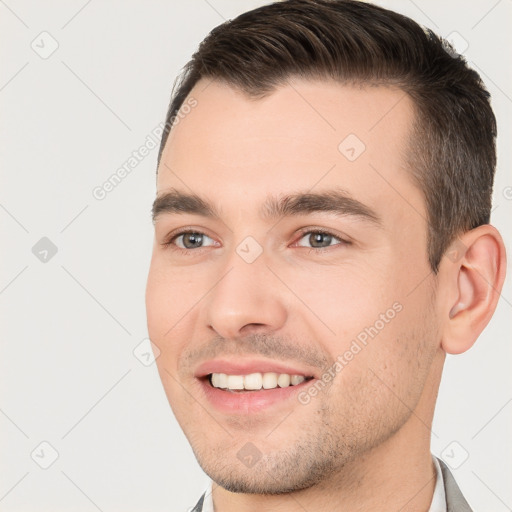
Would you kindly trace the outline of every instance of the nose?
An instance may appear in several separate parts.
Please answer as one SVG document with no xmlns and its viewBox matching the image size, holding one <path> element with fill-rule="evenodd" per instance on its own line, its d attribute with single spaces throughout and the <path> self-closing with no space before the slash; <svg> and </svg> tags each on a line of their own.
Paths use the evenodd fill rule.
<svg viewBox="0 0 512 512">
<path fill-rule="evenodd" d="M 247 263 L 234 254 L 220 279 L 205 298 L 206 316 L 207 326 L 225 339 L 233 339 L 256 332 L 270 332 L 279 330 L 286 322 L 287 312 L 283 295 L 284 291 L 282 286 L 265 264 L 263 257 L 252 263 Z"/>
</svg>

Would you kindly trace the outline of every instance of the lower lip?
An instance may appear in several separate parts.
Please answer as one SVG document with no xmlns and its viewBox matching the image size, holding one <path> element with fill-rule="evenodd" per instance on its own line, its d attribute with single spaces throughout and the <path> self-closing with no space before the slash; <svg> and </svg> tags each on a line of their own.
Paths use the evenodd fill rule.
<svg viewBox="0 0 512 512">
<path fill-rule="evenodd" d="M 231 414 L 241 414 L 256 413 L 277 405 L 284 405 L 286 401 L 294 399 L 299 403 L 297 396 L 305 387 L 314 381 L 314 379 L 308 380 L 294 386 L 256 391 L 234 392 L 227 391 L 214 387 L 209 383 L 209 379 L 204 378 L 198 380 L 208 400 L 215 408 L 221 412 Z"/>
</svg>

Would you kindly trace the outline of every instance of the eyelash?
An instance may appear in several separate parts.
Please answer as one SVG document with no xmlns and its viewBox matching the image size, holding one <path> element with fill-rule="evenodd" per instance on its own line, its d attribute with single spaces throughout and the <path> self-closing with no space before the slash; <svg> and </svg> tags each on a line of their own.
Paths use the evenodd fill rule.
<svg viewBox="0 0 512 512">
<path fill-rule="evenodd" d="M 202 235 L 211 238 L 205 233 L 199 230 L 185 228 L 177 232 L 171 234 L 167 241 L 163 242 L 161 245 L 173 251 L 179 252 L 190 255 L 200 253 L 201 249 L 205 249 L 208 247 L 202 247 L 195 249 L 184 249 L 174 245 L 174 241 L 181 235 L 190 233 Z M 308 253 L 314 252 L 317 253 L 322 253 L 338 245 L 351 245 L 351 242 L 327 230 L 321 229 L 306 229 L 299 232 L 300 236 L 297 240 L 298 243 L 305 235 L 312 234 L 318 234 L 318 233 L 330 236 L 340 242 L 340 243 L 319 248 L 309 247 L 301 247 L 304 249 L 309 249 Z"/>
</svg>

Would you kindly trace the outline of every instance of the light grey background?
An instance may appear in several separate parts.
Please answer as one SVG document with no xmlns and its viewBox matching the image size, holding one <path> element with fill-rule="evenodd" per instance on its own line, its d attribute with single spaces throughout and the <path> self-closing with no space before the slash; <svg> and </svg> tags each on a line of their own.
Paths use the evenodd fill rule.
<svg viewBox="0 0 512 512">
<path fill-rule="evenodd" d="M 3 247 L 0 271 L 1 340 L 0 357 L 0 510 L 6 512 L 57 511 L 178 511 L 194 505 L 207 482 L 170 410 L 155 365 L 144 366 L 147 341 L 144 295 L 152 241 L 152 227 L 149 214 L 155 190 L 156 147 L 101 201 L 92 194 L 141 147 L 164 119 L 173 80 L 207 32 L 222 21 L 266 2 L 225 0 L 161 1 L 56 1 L 0 0 L 0 51 L 1 155 L 0 222 Z M 432 451 L 453 465 L 455 477 L 475 510 L 512 511 L 512 406 L 510 326 L 512 292 L 509 278 L 492 323 L 469 352 L 458 356 L 448 356 L 433 425 Z M 493 222 L 502 232 L 510 254 L 512 201 L 511 151 L 512 83 L 510 60 L 512 0 L 466 1 L 389 0 L 376 2 L 406 14 L 444 36 L 457 32 L 458 46 L 481 73 L 492 95 L 499 126 L 499 166 L 495 184 Z M 58 248 L 54 256 L 47 241 L 38 242 L 45 236 Z M 54 449 L 59 457 L 46 469 L 40 467 L 51 463 Z"/>
</svg>

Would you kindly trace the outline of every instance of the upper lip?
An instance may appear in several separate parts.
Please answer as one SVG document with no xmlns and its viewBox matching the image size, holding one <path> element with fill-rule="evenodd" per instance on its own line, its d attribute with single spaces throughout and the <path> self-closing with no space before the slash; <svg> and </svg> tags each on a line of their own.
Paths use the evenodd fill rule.
<svg viewBox="0 0 512 512">
<path fill-rule="evenodd" d="M 254 373 L 265 373 L 274 372 L 280 374 L 301 375 L 307 377 L 315 377 L 314 373 L 311 369 L 265 359 L 251 359 L 231 361 L 227 359 L 216 359 L 209 360 L 201 364 L 196 368 L 195 375 L 196 378 L 201 378 L 213 373 L 222 373 L 230 375 L 246 375 Z"/>
</svg>

